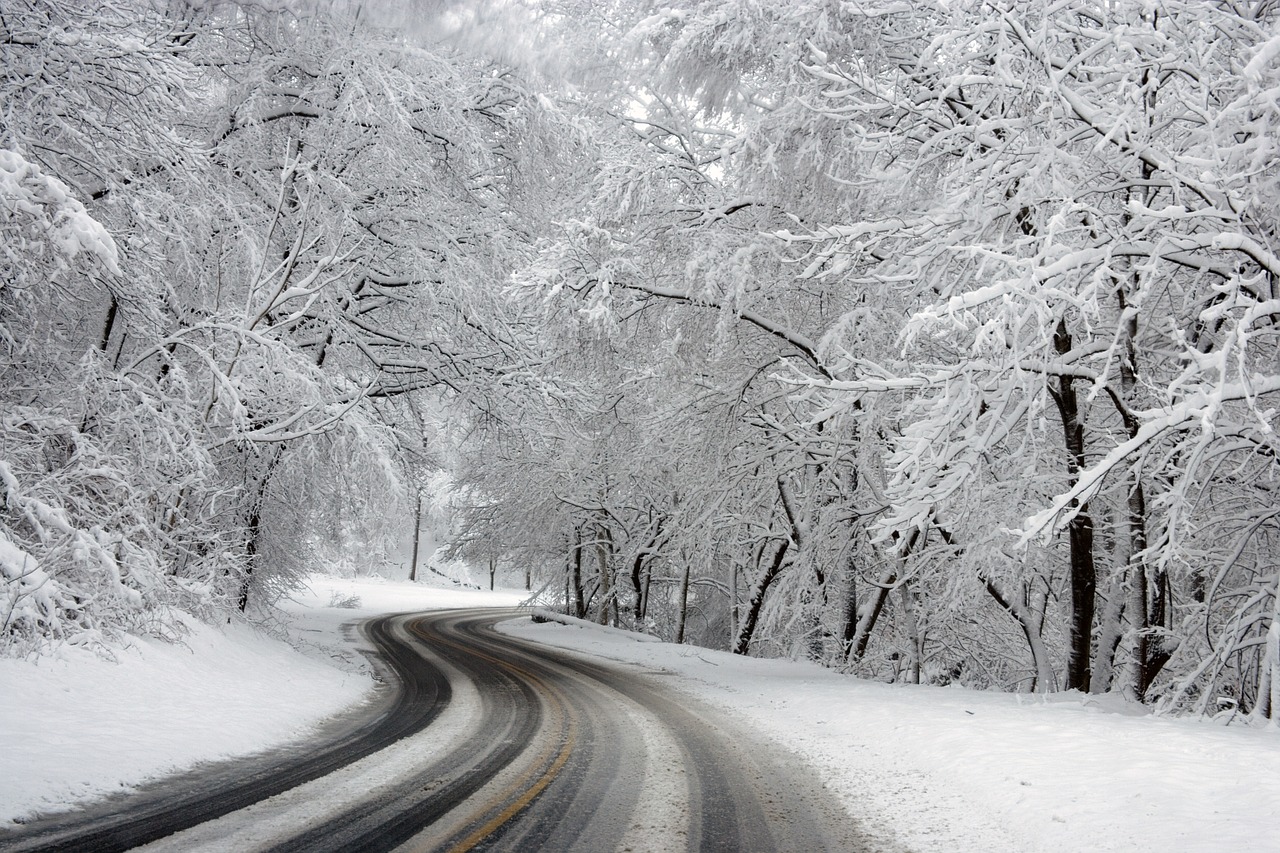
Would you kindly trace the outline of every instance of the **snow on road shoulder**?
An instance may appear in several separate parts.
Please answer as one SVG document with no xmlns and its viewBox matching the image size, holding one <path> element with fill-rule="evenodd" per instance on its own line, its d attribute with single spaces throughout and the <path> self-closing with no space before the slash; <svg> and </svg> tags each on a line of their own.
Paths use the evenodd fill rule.
<svg viewBox="0 0 1280 853">
<path fill-rule="evenodd" d="M 77 802 L 124 790 L 151 777 L 181 770 L 198 762 L 252 751 L 302 735 L 310 724 L 360 700 L 373 685 L 368 676 L 345 671 L 301 655 L 284 643 L 266 637 L 244 625 L 212 627 L 189 620 L 189 634 L 177 643 L 137 637 L 112 662 L 82 649 L 62 647 L 55 657 L 32 661 L 0 660 L 0 729 L 4 734 L 4 749 L 0 751 L 0 820 L 8 821 L 36 811 L 59 811 Z"/>
<path fill-rule="evenodd" d="M 682 675 L 662 682 L 726 709 L 801 755 L 887 850 L 1055 853 L 1059 851 L 1280 851 L 1280 732 L 1122 714 L 1084 697 L 1031 698 L 953 689 L 885 685 L 858 681 L 806 663 L 750 659 L 594 627 L 512 621 L 502 629 L 533 640 Z M 517 605 L 525 595 L 371 579 L 346 580 L 318 577 L 287 608 L 297 649 L 243 626 L 193 626 L 181 644 L 138 639 L 113 662 L 70 648 L 40 662 L 0 660 L 0 827 L 34 811 L 58 811 L 204 761 L 265 749 L 305 735 L 320 720 L 367 697 L 372 681 L 345 625 L 386 612 Z"/>
<path fill-rule="evenodd" d="M 590 627 L 518 620 L 501 624 L 500 630 L 523 638 L 685 676 L 661 682 L 731 712 L 805 758 L 884 850 L 905 847 L 921 853 L 979 849 L 991 853 L 1065 853 L 1079 851 L 1223 853 L 1241 850 L 1280 851 L 1280 732 L 1153 717 L 1094 698 L 1069 693 L 1046 698 L 861 681 L 803 662 L 751 659 L 689 646 L 645 642 Z"/>
<path fill-rule="evenodd" d="M 344 625 L 387 612 L 517 604 L 522 595 L 369 579 L 352 580 L 318 577 L 287 606 L 294 645 L 270 638 L 246 625 L 209 626 L 188 619 L 189 633 L 177 643 L 137 637 L 111 661 L 81 649 L 62 647 L 54 656 L 33 660 L 0 660 L 0 828 L 35 813 L 61 811 L 203 762 L 252 753 L 304 737 L 322 720 L 368 698 L 373 686 L 368 667 L 353 647 L 353 632 Z M 352 606 L 358 597 L 358 606 L 334 607 L 330 603 L 343 598 Z"/>
</svg>

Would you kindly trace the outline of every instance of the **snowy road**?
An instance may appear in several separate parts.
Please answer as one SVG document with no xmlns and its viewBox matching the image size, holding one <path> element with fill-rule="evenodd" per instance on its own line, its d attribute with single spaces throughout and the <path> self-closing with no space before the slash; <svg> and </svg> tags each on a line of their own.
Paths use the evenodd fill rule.
<svg viewBox="0 0 1280 853">
<path fill-rule="evenodd" d="M 511 611 L 471 610 L 387 617 L 370 622 L 365 630 L 402 686 L 356 718 L 335 725 L 320 746 L 306 756 L 286 755 L 227 765 L 116 803 L 91 814 L 0 840 L 0 850 L 121 850 L 144 844 L 150 850 L 382 851 L 387 850 L 862 850 L 843 808 L 784 753 L 738 727 L 722 713 L 662 687 L 659 673 L 595 661 L 496 633 L 491 626 L 513 615 Z"/>
</svg>

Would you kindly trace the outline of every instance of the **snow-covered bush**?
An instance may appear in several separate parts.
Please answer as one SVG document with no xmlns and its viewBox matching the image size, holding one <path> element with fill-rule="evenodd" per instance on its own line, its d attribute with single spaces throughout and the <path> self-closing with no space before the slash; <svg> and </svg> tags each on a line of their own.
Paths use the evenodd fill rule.
<svg viewBox="0 0 1280 853">
<path fill-rule="evenodd" d="M 361 598 L 357 595 L 344 593 L 338 590 L 332 590 L 328 605 L 330 607 L 341 609 L 355 609 L 361 607 Z"/>
<path fill-rule="evenodd" d="M 163 404 L 101 372 L 97 357 L 91 355 L 71 374 L 82 381 L 42 407 L 8 405 L 0 419 L 0 531 L 5 593 L 0 602 L 0 652 L 10 645 L 17 651 L 49 639 L 95 642 L 123 630 L 169 632 L 164 614 L 171 607 L 206 616 L 229 606 L 237 577 L 244 570 L 229 537 L 218 531 L 214 518 L 182 511 L 183 504 L 207 503 L 218 488 L 214 469 L 182 420 L 182 407 Z"/>
</svg>

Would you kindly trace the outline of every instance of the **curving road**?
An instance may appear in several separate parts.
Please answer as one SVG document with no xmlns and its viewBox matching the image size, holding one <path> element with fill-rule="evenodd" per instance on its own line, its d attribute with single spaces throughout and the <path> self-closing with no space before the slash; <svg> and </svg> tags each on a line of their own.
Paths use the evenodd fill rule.
<svg viewBox="0 0 1280 853">
<path fill-rule="evenodd" d="M 846 814 L 797 762 L 716 712 L 661 685 L 661 674 L 606 664 L 498 634 L 493 624 L 520 614 L 514 611 L 475 610 L 387 616 L 363 626 L 397 688 L 382 692 L 379 701 L 335 723 L 303 754 L 276 753 L 191 774 L 78 815 L 37 823 L 17 834 L 0 835 L 0 851 L 113 851 L 139 848 L 158 851 L 534 851 L 857 851 L 865 848 Z"/>
</svg>

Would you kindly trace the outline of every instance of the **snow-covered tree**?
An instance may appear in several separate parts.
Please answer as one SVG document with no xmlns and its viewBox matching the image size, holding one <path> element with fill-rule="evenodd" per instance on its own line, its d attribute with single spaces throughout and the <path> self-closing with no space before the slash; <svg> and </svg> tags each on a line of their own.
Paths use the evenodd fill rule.
<svg viewBox="0 0 1280 853">
<path fill-rule="evenodd" d="M 403 516 L 407 481 L 398 429 L 402 399 L 432 387 L 475 388 L 496 376 L 503 358 L 492 346 L 497 321 L 480 321 L 493 297 L 486 291 L 525 239 L 524 216 L 513 205 L 538 172 L 529 155 L 544 141 L 540 103 L 511 73 L 488 59 L 430 50 L 337 9 L 311 9 L 306 4 L 106 5 L 15 2 L 3 4 L 5 278 L 0 294 L 0 328 L 4 329 L 5 444 L 6 640 L 67 635 L 56 622 L 74 621 L 75 631 L 136 625 L 171 603 L 200 611 L 267 602 L 315 558 L 316 531 L 337 513 L 367 519 Z M 36 566 L 51 580 L 39 595 L 59 604 L 31 610 Z M 360 522 L 363 536 L 389 526 Z"/>
<path fill-rule="evenodd" d="M 885 201 L 876 217 L 785 235 L 814 252 L 816 275 L 900 289 L 913 311 L 902 331 L 909 367 L 871 363 L 849 347 L 826 403 L 880 394 L 903 394 L 907 427 L 895 442 L 887 513 L 878 521 L 882 540 L 945 527 L 963 553 L 955 565 L 977 573 L 1023 626 L 1043 624 L 1043 599 L 1026 593 L 1043 585 L 1066 600 L 1065 687 L 1107 689 L 1122 662 L 1121 685 L 1146 698 L 1196 695 L 1202 707 L 1226 687 L 1202 676 L 1232 671 L 1242 702 L 1262 716 L 1273 713 L 1266 693 L 1276 651 L 1262 638 L 1273 610 L 1275 575 L 1248 556 L 1269 534 L 1274 377 L 1274 176 L 1274 11 L 1267 5 L 1172 4 L 963 4 L 863 10 L 881 36 L 882 50 L 852 57 L 815 52 L 809 71 L 826 85 L 811 107 L 846 123 L 851 142 L 880 164 L 865 177 Z M 992 526 L 1021 531 L 1012 536 L 974 537 Z M 1038 549 L 1057 541 L 1065 552 L 1059 559 Z"/>
</svg>

